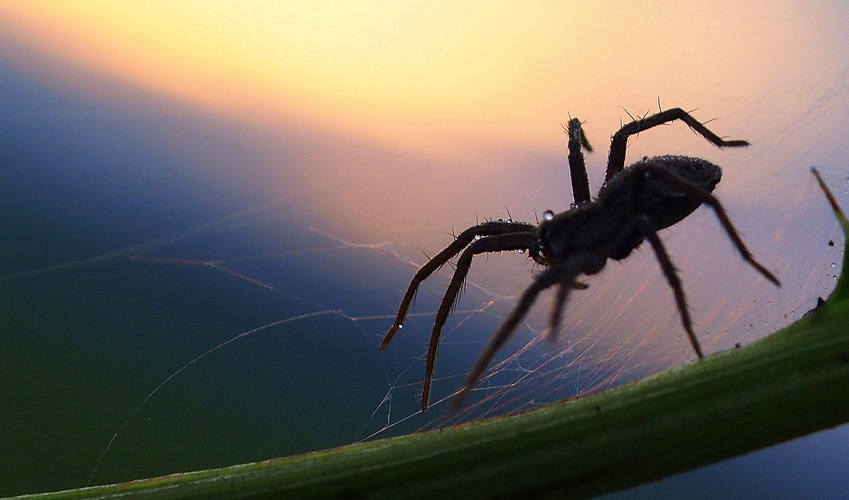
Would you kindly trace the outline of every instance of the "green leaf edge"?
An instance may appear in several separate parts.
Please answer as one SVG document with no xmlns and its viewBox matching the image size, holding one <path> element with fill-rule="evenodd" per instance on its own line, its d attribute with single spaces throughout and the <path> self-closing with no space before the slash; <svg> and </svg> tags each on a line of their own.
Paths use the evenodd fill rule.
<svg viewBox="0 0 849 500">
<path fill-rule="evenodd" d="M 260 462 L 115 484 L 26 496 L 33 499 L 63 499 L 133 497 L 159 499 L 182 498 L 478 498 L 589 497 L 638 485 L 849 422 L 849 282 L 844 271 L 830 297 L 795 323 L 749 345 L 731 350 L 598 394 L 551 404 L 531 411 L 470 424 Z M 849 223 L 814 169 L 846 236 L 849 232 Z M 847 268 L 848 255 L 844 252 L 843 269 Z"/>
</svg>

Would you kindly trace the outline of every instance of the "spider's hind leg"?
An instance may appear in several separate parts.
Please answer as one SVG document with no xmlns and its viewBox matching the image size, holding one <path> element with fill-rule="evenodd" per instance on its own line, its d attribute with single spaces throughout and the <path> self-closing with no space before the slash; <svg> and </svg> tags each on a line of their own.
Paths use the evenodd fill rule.
<svg viewBox="0 0 849 500">
<path fill-rule="evenodd" d="M 677 307 L 682 321 L 683 326 L 688 336 L 692 346 L 699 358 L 703 358 L 704 355 L 699 342 L 692 327 L 692 321 L 689 312 L 682 284 L 674 266 L 659 237 L 647 217 L 643 216 L 638 218 L 638 223 L 641 226 L 646 237 L 650 243 L 657 257 L 663 272 L 670 286 L 673 290 Z"/>
<path fill-rule="evenodd" d="M 718 147 L 732 147 L 749 146 L 748 142 L 744 140 L 725 140 L 718 136 L 681 108 L 672 108 L 641 119 L 635 120 L 625 125 L 612 136 L 607 171 L 605 175 L 605 184 L 624 168 L 627 138 L 638 133 L 675 120 L 682 120 L 693 130 Z"/>
<path fill-rule="evenodd" d="M 643 201 L 643 186 L 647 173 L 663 179 L 678 190 L 712 208 L 729 237 L 745 261 L 775 285 L 780 286 L 779 280 L 753 257 L 734 228 L 719 200 L 706 190 L 676 173 L 662 163 L 644 161 L 631 166 L 631 194 L 632 210 L 636 213 L 640 212 Z M 698 340 L 694 332 L 681 281 L 649 217 L 643 213 L 636 216 L 635 220 L 644 236 L 653 248 L 666 278 L 675 295 L 676 304 L 680 314 L 684 328 L 699 359 L 704 357 Z"/>
<path fill-rule="evenodd" d="M 727 235 L 744 260 L 768 280 L 777 286 L 780 286 L 780 282 L 775 276 L 756 260 L 748 249 L 737 231 L 734 227 L 723 206 L 717 198 L 699 186 L 677 174 L 663 164 L 649 161 L 638 163 L 628 169 L 633 169 L 635 174 L 639 172 L 650 173 L 664 179 L 677 189 L 696 199 L 712 208 Z M 634 183 L 642 183 L 643 175 L 639 174 L 632 177 Z M 634 203 L 639 204 L 639 199 L 635 196 Z M 638 186 L 635 190 L 638 195 L 640 191 Z"/>
</svg>

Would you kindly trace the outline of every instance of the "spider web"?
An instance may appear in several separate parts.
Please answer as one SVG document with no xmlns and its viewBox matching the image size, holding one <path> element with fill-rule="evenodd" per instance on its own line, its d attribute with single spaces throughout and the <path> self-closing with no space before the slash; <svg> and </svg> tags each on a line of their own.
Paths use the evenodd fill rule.
<svg viewBox="0 0 849 500">
<path fill-rule="evenodd" d="M 241 329 L 228 325 L 205 334 L 181 349 L 166 344 L 171 366 L 152 367 L 140 377 L 147 381 L 117 398 L 107 426 L 114 429 L 108 441 L 101 430 L 99 441 L 105 445 L 92 467 L 89 481 L 124 479 L 146 474 L 136 457 L 139 447 L 149 446 L 151 457 L 163 452 L 183 458 L 166 467 L 225 465 L 181 457 L 200 453 L 198 442 L 234 430 L 232 417 L 209 415 L 211 404 L 230 406 L 226 413 L 251 412 L 251 405 L 272 405 L 285 389 L 273 379 L 301 376 L 307 393 L 327 389 L 314 381 L 325 368 L 351 355 L 350 363 L 362 363 L 359 373 L 372 372 L 372 381 L 335 378 L 334 394 L 359 400 L 337 426 L 345 429 L 331 438 L 307 439 L 271 455 L 244 454 L 244 461 L 382 437 L 492 416 L 599 391 L 693 359 L 670 295 L 651 252 L 645 250 L 587 280 L 590 289 L 574 293 L 557 343 L 549 343 L 544 336 L 549 297 L 542 298 L 474 392 L 470 402 L 457 412 L 447 411 L 451 394 L 461 386 L 468 366 L 534 274 L 534 267 L 525 256 L 514 253 L 479 258 L 443 336 L 430 409 L 423 414 L 418 408 L 426 345 L 438 301 L 453 269 L 447 266 L 423 286 L 409 319 L 388 352 L 377 353 L 377 347 L 394 314 L 407 280 L 426 257 L 411 250 L 418 246 L 436 248 L 450 241 L 449 228 L 427 226 L 390 232 L 386 240 L 357 242 L 322 228 L 283 198 L 178 232 L 96 256 L 1 276 L 4 286 L 39 277 L 49 281 L 59 274 L 102 267 L 142 267 L 173 280 L 200 273 L 202 282 L 223 280 L 228 293 L 272 297 L 283 313 L 262 311 Z M 841 241 L 834 224 L 810 227 L 807 221 L 828 215 L 812 182 L 795 196 L 767 247 L 782 247 L 782 235 L 809 232 L 811 240 L 824 242 L 814 265 L 799 266 L 792 252 L 768 251 L 757 256 L 777 269 L 786 286 L 777 294 L 738 261 L 709 210 L 699 210 L 690 220 L 661 235 L 681 272 L 700 336 L 708 353 L 754 340 L 795 319 L 831 288 L 841 243 L 827 248 L 825 241 Z M 263 350 L 284 365 L 310 351 L 323 352 L 331 342 L 337 345 L 326 360 L 299 374 L 276 372 L 273 359 L 258 361 L 259 368 L 247 364 Z M 742 276 L 718 295 L 702 292 L 697 282 L 724 265 Z M 250 383 L 251 377 L 233 373 L 244 370 L 263 380 L 263 389 L 250 401 L 232 395 L 246 389 L 232 383 Z M 203 429 L 175 451 L 164 437 L 185 429 L 188 421 Z M 825 170 L 833 186 L 843 182 L 842 201 L 847 201 L 846 181 Z M 375 287 L 368 277 L 391 272 L 391 279 Z M 286 240 L 254 241 L 261 234 L 284 234 Z M 145 343 L 151 357 L 163 355 L 153 339 Z M 218 387 L 210 393 L 185 386 L 200 383 Z M 339 281 L 354 284 L 345 293 L 335 294 Z M 278 342 L 283 335 L 300 340 L 296 345 Z M 724 247 L 706 258 L 702 247 Z M 171 471 L 151 468 L 152 474 Z"/>
<path fill-rule="evenodd" d="M 47 289 L 68 303 L 54 306 L 59 319 L 41 328 L 65 330 L 62 339 L 8 340 L 6 353 L 42 348 L 91 371 L 71 393 L 83 459 L 73 483 L 115 481 L 287 455 L 473 420 L 596 392 L 694 359 L 669 290 L 650 249 L 644 248 L 587 280 L 589 289 L 573 293 L 555 344 L 544 337 L 550 295 L 541 298 L 460 411 L 448 411 L 450 398 L 463 382 L 468 368 L 536 271 L 525 254 L 492 254 L 476 258 L 463 294 L 443 333 L 429 410 L 419 410 L 425 354 L 435 312 L 453 270 L 448 265 L 422 285 L 408 321 L 385 353 L 376 349 L 416 268 L 451 241 L 451 234 L 490 216 L 533 222 L 543 210 L 568 206 L 568 177 L 562 157 L 526 160 L 519 182 L 455 171 L 451 184 L 444 177 L 392 170 L 410 159 L 385 156 L 374 166 L 386 182 L 351 185 L 359 172 L 329 169 L 311 180 L 298 179 L 287 192 L 173 231 L 145 227 L 154 236 L 113 250 L 62 249 L 59 253 L 84 256 L 0 273 L 5 301 L 23 293 L 36 302 Z M 660 235 L 681 274 L 700 340 L 707 354 L 750 342 L 793 321 L 831 291 L 843 250 L 841 235 L 806 168 L 815 163 L 844 206 L 849 205 L 849 180 L 838 149 L 791 151 L 788 146 L 816 125 L 828 123 L 847 103 L 844 83 L 828 88 L 802 115 L 790 117 L 760 135 L 762 148 L 725 163 L 727 176 L 717 193 L 758 259 L 776 272 L 784 285 L 777 291 L 740 260 L 710 211 L 704 208 Z M 629 158 L 667 149 L 641 137 L 632 141 Z M 365 226 L 326 217 L 346 204 Z M 604 155 L 587 157 L 591 178 L 597 190 Z M 51 393 L 39 411 L 53 411 L 63 400 Z M 328 165 L 351 163 L 348 149 L 329 158 Z M 500 174 L 516 167 L 512 156 L 492 168 Z M 784 165 L 775 169 L 745 169 L 741 163 Z M 11 372 L 28 370 L 10 357 L 3 362 Z M 113 308 L 106 325 L 93 326 L 96 317 Z M 486 196 L 463 199 L 470 184 Z M 693 142 L 696 155 L 716 153 Z M 604 133 L 588 126 L 590 138 Z"/>
</svg>

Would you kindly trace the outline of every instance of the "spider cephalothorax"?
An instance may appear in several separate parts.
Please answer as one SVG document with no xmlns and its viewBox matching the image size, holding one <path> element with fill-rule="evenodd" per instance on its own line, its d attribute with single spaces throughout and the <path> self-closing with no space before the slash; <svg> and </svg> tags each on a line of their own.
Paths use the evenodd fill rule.
<svg viewBox="0 0 849 500">
<path fill-rule="evenodd" d="M 703 159 L 683 156 L 662 156 L 646 158 L 624 169 L 626 141 L 629 136 L 673 120 L 682 120 L 695 131 L 719 147 L 736 147 L 749 145 L 745 140 L 725 141 L 681 109 L 674 108 L 628 123 L 613 135 L 604 183 L 595 200 L 591 200 L 588 179 L 581 149 L 592 150 L 577 119 L 570 120 L 567 130 L 569 137 L 569 162 L 574 200 L 571 210 L 555 214 L 548 210 L 538 225 L 508 221 L 490 221 L 475 225 L 459 234 L 451 244 L 420 268 L 413 278 L 403 298 L 395 321 L 381 343 L 381 349 L 386 347 L 402 324 L 420 283 L 461 251 L 454 274 L 438 309 L 428 351 L 421 408 L 426 408 L 441 331 L 462 286 L 475 254 L 513 250 L 528 251 L 531 259 L 545 267 L 519 298 L 518 302 L 493 336 L 473 367 L 455 402 L 459 404 L 478 381 L 500 348 L 507 340 L 542 291 L 552 287 L 558 287 L 551 313 L 549 330 L 553 335 L 560 323 L 564 305 L 571 289 L 584 287 L 577 280 L 579 276 L 599 273 L 608 259 L 623 260 L 645 240 L 649 241 L 674 294 L 678 310 L 694 351 L 701 359 L 703 352 L 693 330 L 682 286 L 671 261 L 657 234 L 658 230 L 668 227 L 685 218 L 703 203 L 712 207 L 730 239 L 745 260 L 770 281 L 779 286 L 777 278 L 754 259 L 735 230 L 720 203 L 711 193 L 721 179 L 721 168 Z"/>
</svg>

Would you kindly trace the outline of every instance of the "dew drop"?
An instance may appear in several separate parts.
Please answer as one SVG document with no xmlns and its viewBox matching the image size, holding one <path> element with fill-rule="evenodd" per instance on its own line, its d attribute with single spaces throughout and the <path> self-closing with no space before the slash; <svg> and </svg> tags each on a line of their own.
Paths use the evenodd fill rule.
<svg viewBox="0 0 849 500">
<path fill-rule="evenodd" d="M 525 253 L 525 249 L 519 249 L 516 251 L 520 254 L 524 254 Z"/>
<path fill-rule="evenodd" d="M 544 219 L 549 221 L 553 219 L 554 217 L 554 212 L 551 210 L 547 210 L 543 213 L 543 217 Z"/>
<path fill-rule="evenodd" d="M 479 240 L 481 239 L 481 235 L 477 234 L 479 235 L 475 235 L 474 238 L 475 240 Z"/>
<path fill-rule="evenodd" d="M 402 329 L 404 325 L 403 324 L 399 324 L 398 327 L 398 329 Z"/>
</svg>

